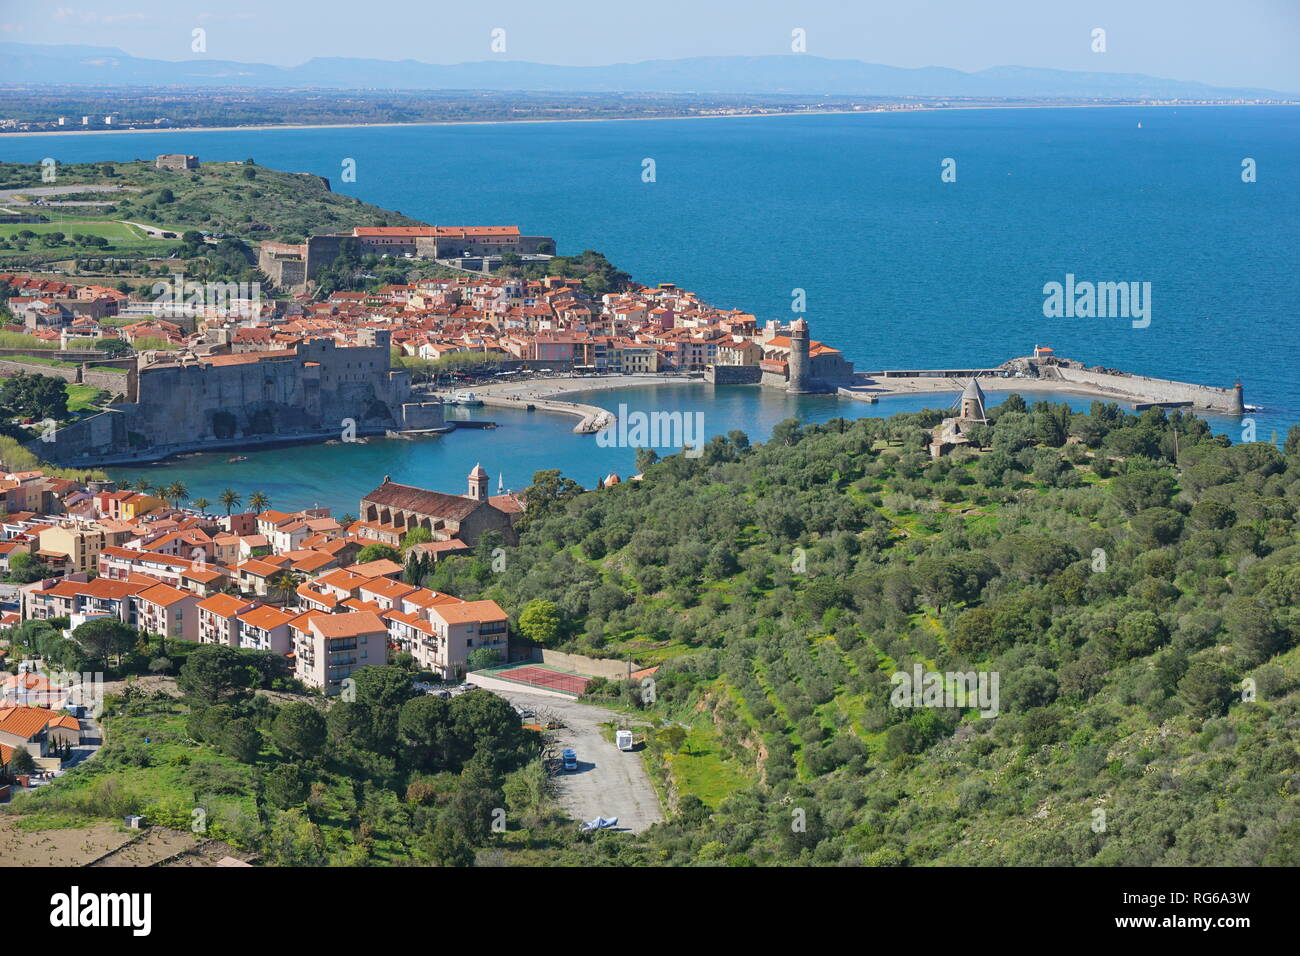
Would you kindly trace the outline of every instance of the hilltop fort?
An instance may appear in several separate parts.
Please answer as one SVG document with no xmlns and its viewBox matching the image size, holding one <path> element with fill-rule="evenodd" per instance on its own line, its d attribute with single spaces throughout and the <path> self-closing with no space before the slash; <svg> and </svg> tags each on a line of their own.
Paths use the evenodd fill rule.
<svg viewBox="0 0 1300 956">
<path fill-rule="evenodd" d="M 257 265 L 278 288 L 293 292 L 306 291 L 309 283 L 338 259 L 347 244 L 351 244 L 357 255 L 375 255 L 447 262 L 454 267 L 485 270 L 507 253 L 544 259 L 555 251 L 555 239 L 545 236 L 523 236 L 517 225 L 464 227 L 432 226 L 353 227 L 349 232 L 312 235 L 303 243 L 262 242 Z"/>
</svg>

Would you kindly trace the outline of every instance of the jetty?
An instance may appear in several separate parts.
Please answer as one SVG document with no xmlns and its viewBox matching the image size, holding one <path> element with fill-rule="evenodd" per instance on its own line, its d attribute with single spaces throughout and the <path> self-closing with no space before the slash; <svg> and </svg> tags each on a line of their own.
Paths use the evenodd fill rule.
<svg viewBox="0 0 1300 956">
<path fill-rule="evenodd" d="M 485 394 L 478 396 L 485 406 L 493 407 L 535 409 L 574 416 L 580 419 L 573 429 L 575 433 L 589 434 L 597 432 L 613 422 L 614 416 L 606 410 L 592 405 L 531 397 L 525 398 L 517 395 L 499 394 Z"/>
<path fill-rule="evenodd" d="M 873 403 L 884 397 L 911 394 L 960 391 L 968 381 L 977 380 L 984 391 L 1049 391 L 1079 394 L 1126 404 L 1138 411 L 1151 407 L 1186 408 L 1235 415 L 1245 414 L 1244 393 L 1239 382 L 1230 387 L 1217 387 L 1144 376 L 1058 357 L 1048 347 L 1037 347 L 1033 355 L 1014 358 L 998 366 L 989 368 L 895 369 L 855 373 L 853 382 L 838 389 L 840 396 Z"/>
</svg>

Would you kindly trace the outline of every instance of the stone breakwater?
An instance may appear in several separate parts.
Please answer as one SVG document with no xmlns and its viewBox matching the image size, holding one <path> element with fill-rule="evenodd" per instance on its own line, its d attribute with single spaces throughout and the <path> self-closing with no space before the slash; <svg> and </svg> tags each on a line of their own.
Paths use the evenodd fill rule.
<svg viewBox="0 0 1300 956">
<path fill-rule="evenodd" d="M 606 410 L 595 406 L 577 403 L 536 398 L 524 398 L 512 395 L 480 395 L 485 406 L 517 408 L 531 406 L 537 410 L 577 416 L 580 420 L 572 430 L 579 433 L 593 433 L 613 423 L 614 416 Z"/>
<path fill-rule="evenodd" d="M 1085 395 L 1140 407 L 1154 406 L 1182 407 L 1235 415 L 1246 413 L 1243 390 L 1239 384 L 1225 388 L 1168 380 L 1097 367 L 1066 359 L 1021 357 L 991 368 L 889 370 L 858 373 L 853 387 L 839 390 L 843 396 L 869 401 L 894 395 L 960 391 L 969 379 L 976 378 L 985 391 L 1054 391 Z"/>
</svg>

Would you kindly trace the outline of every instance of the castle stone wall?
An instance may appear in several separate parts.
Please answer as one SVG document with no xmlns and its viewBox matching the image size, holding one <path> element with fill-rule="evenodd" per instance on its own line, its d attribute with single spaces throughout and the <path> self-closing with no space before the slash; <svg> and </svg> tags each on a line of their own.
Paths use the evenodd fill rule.
<svg viewBox="0 0 1300 956">
<path fill-rule="evenodd" d="M 138 401 L 118 404 L 107 414 L 82 420 L 59 431 L 55 441 L 32 448 L 46 460 L 66 464 L 96 458 L 153 460 L 182 450 L 341 436 L 348 428 L 364 433 L 442 426 L 441 406 L 410 402 L 409 372 L 391 369 L 388 337 L 382 334 L 373 346 L 337 348 L 332 339 L 313 340 L 292 351 L 266 353 L 257 361 L 207 365 L 195 361 L 145 366 L 137 374 Z M 113 376 L 116 391 L 121 391 L 127 376 L 101 371 L 101 376 Z"/>
</svg>

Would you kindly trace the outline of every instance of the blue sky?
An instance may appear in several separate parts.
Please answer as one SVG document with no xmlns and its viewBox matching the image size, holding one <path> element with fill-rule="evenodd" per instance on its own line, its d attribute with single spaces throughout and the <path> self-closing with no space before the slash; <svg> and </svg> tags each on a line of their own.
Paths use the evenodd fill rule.
<svg viewBox="0 0 1300 956">
<path fill-rule="evenodd" d="M 492 29 L 506 29 L 507 58 L 559 64 L 598 64 L 703 55 L 788 53 L 792 28 L 806 30 L 808 54 L 906 66 L 946 66 L 966 70 L 1005 65 L 1148 74 L 1228 86 L 1253 86 L 1300 91 L 1300 0 L 798 0 L 496 0 L 491 4 L 437 0 L 198 0 L 148 0 L 23 2 L 0 0 L 0 40 L 113 46 L 137 56 L 174 60 L 191 59 L 190 34 L 196 25 L 206 28 L 210 58 L 291 65 L 319 56 L 351 56 L 452 63 L 489 58 Z M 1090 50 L 1092 29 L 1106 29 L 1107 52 Z"/>
</svg>

